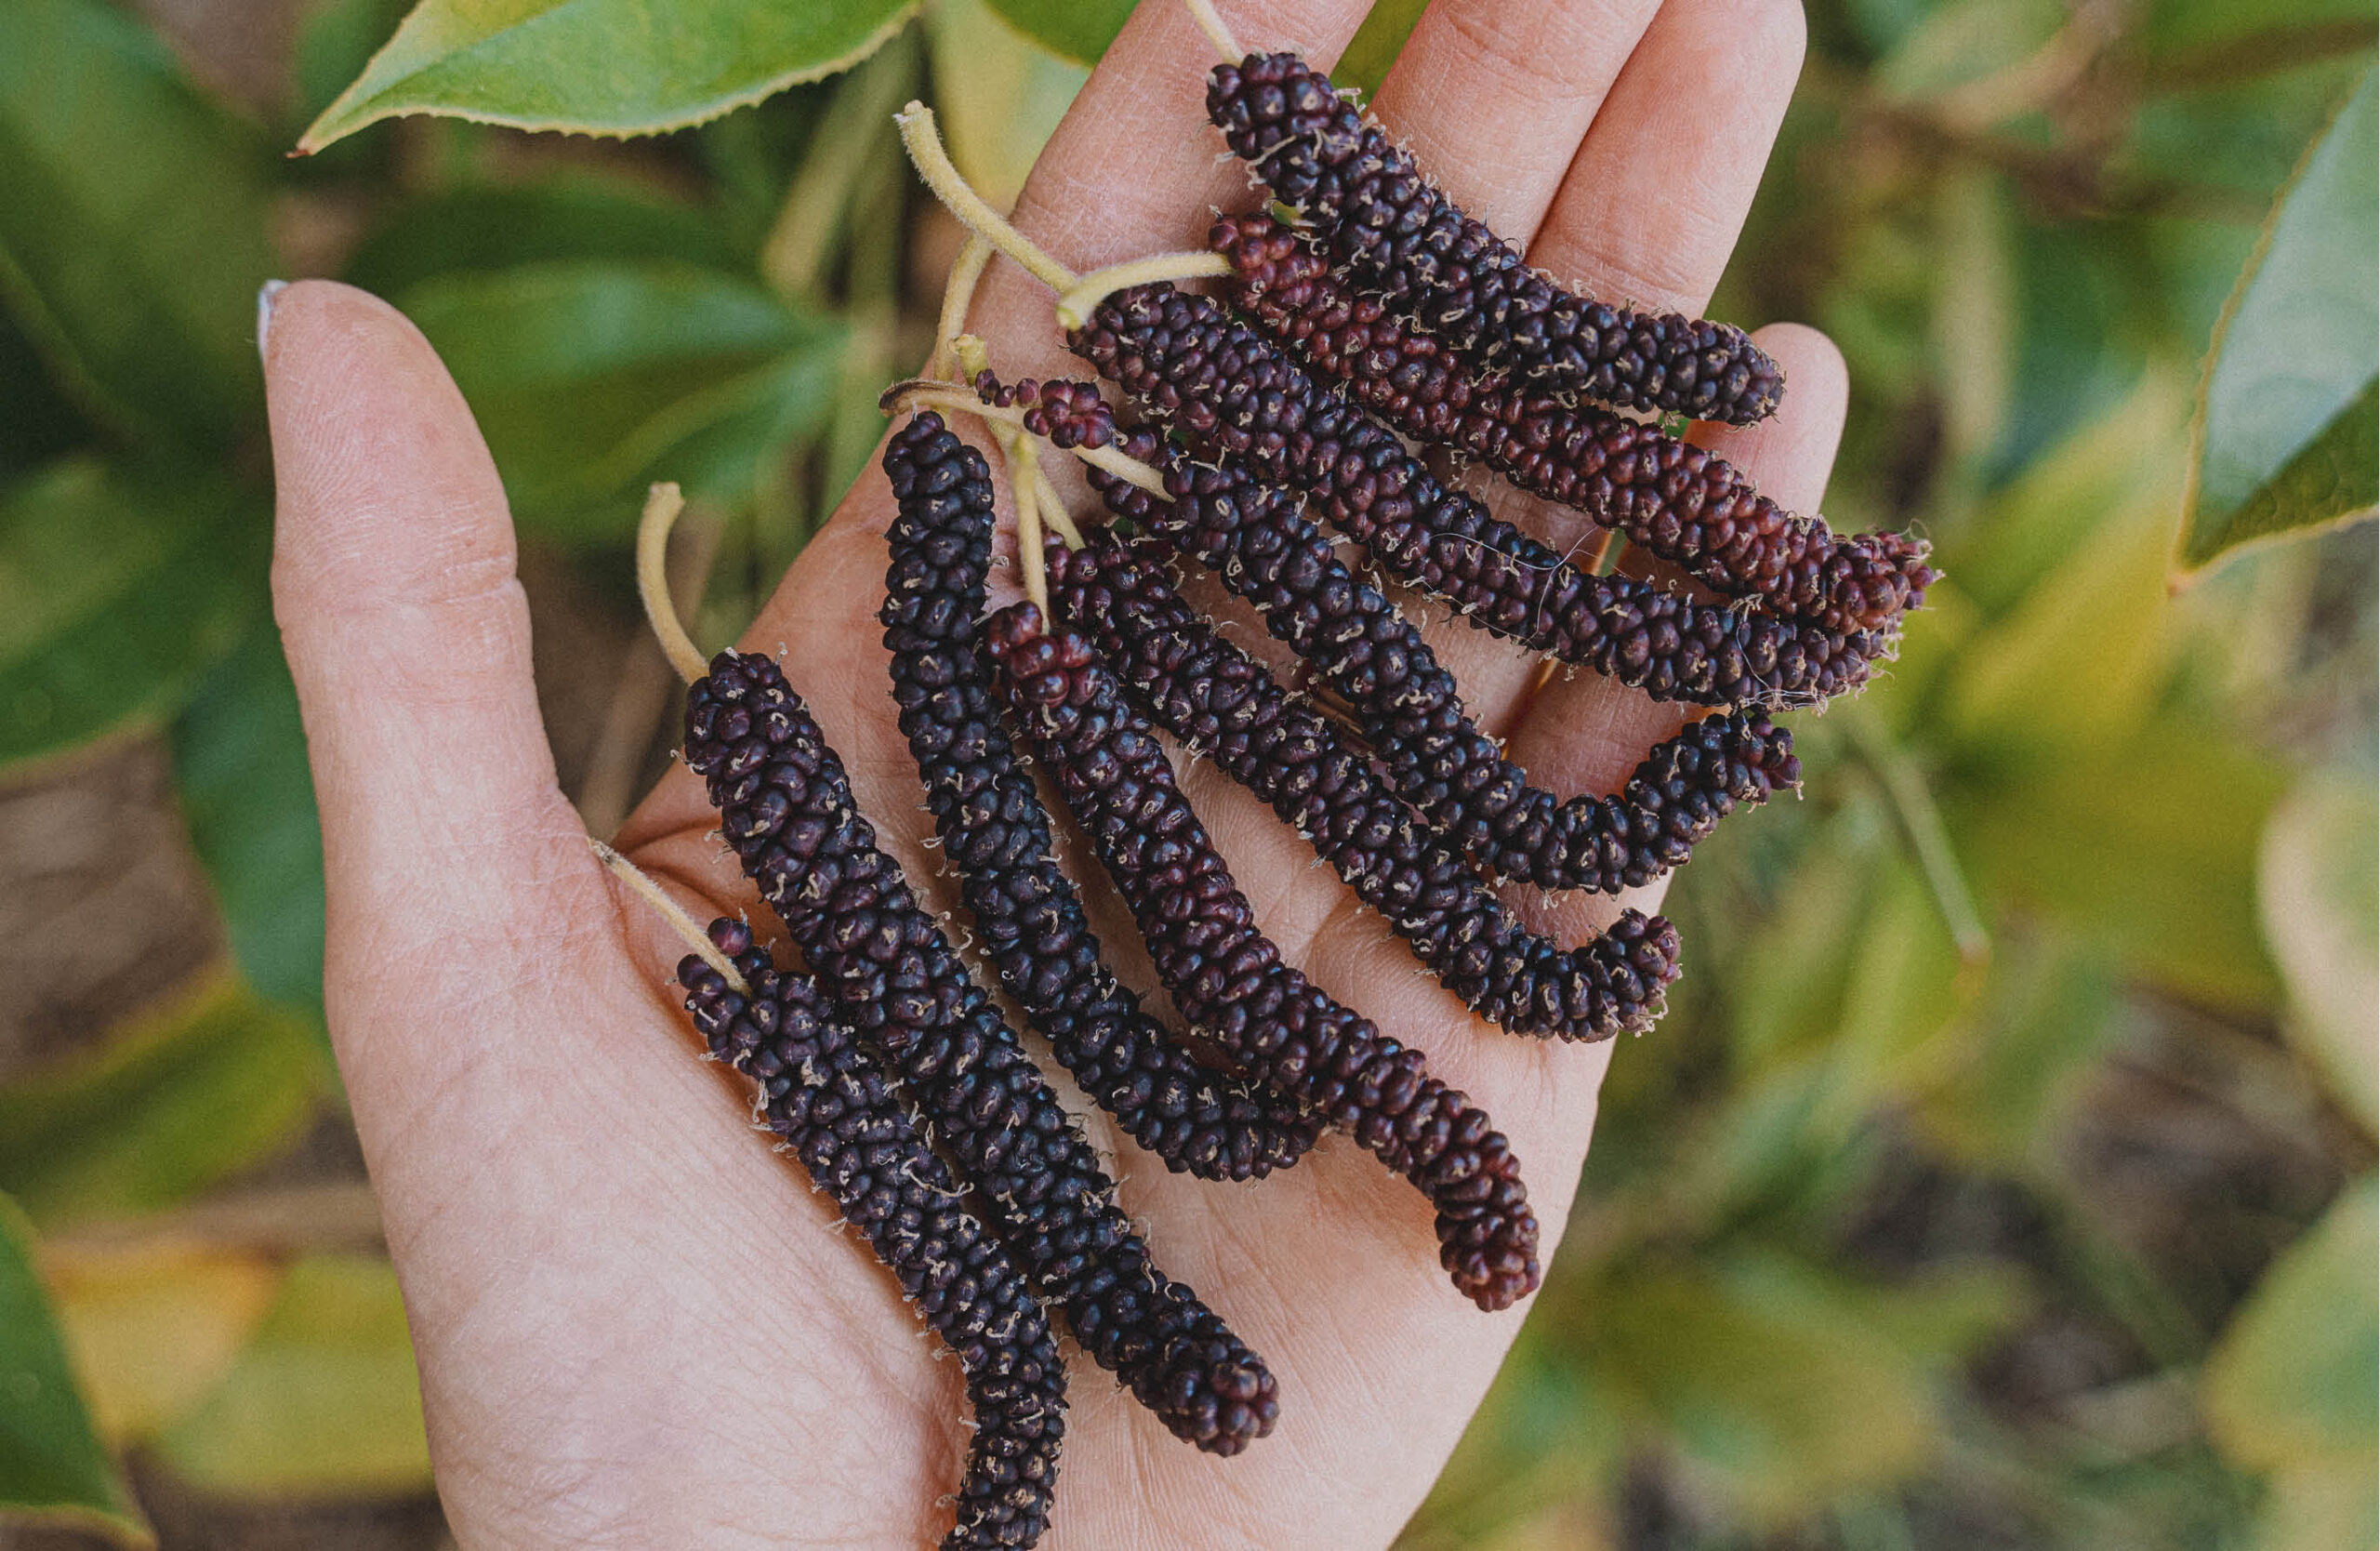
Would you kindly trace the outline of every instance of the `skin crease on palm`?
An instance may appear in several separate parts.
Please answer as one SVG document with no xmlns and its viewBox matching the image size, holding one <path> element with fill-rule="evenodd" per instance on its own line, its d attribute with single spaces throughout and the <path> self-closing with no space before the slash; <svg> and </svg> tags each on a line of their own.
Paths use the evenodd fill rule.
<svg viewBox="0 0 2380 1551">
<path fill-rule="evenodd" d="M 342 286 L 305 282 L 278 295 L 264 340 L 279 490 L 276 608 L 301 695 L 326 839 L 330 1023 L 405 1294 L 441 1494 L 464 1545 L 920 1545 L 941 1531 L 965 1445 L 960 1379 L 863 1247 L 750 1122 L 740 1080 L 701 1061 L 671 978 L 681 948 L 650 908 L 614 886 L 557 784 L 531 681 L 528 619 L 499 482 L 465 405 L 420 336 L 387 306 Z M 1281 1385 L 1280 1425 L 1238 1459 L 1216 1460 L 1175 1440 L 1078 1354 L 1050 1547 L 1386 1545 L 1428 1490 L 1527 1312 L 1482 1315 L 1440 1273 L 1424 1202 L 1344 1138 L 1261 1185 L 1198 1184 L 1124 1150 L 1096 1115 L 1089 1122 L 1161 1266 L 1199 1291 L 1269 1362 Z M 1800 66 L 1804 24 L 1795 0 L 1436 0 L 1375 103 L 1451 195 L 1582 289 L 1643 305 L 1699 310 L 1725 266 Z M 1553 1046 L 1476 1024 L 1252 798 L 1200 769 L 1187 788 L 1284 953 L 1475 1097 L 1514 1140 L 1553 1253 L 1586 1149 L 1610 1046 Z M 1211 209 L 1251 203 L 1202 113 L 1210 46 L 1173 0 L 1145 0 L 1066 118 L 1021 199 L 1016 223 L 1076 269 L 1200 245 Z M 891 496 L 871 468 L 743 639 L 777 656 L 852 769 L 861 800 L 934 908 L 954 909 L 892 715 L 878 624 Z M 1429 628 L 1481 721 L 1556 792 L 1613 789 L 1677 714 L 1582 675 L 1533 692 L 1534 664 L 1432 610 Z M 1776 420 L 1708 437 L 1789 508 L 1818 508 L 1846 395 L 1840 357 L 1813 331 L 1779 325 L 1759 335 L 1791 381 Z M 617 839 L 698 914 L 761 910 L 721 845 L 698 782 L 675 768 Z M 1012 266 L 995 264 L 970 319 L 1005 377 L 1080 375 L 1057 338 L 1048 294 Z M 1368 0 L 1223 0 L 1241 43 L 1335 60 Z M 1526 898 L 1532 924 L 1577 942 L 1617 908 L 1610 900 Z M 1559 548 L 1582 538 L 1582 519 L 1501 492 L 1500 504 Z M 1118 963 L 1145 977 L 1129 927 L 1093 879 L 1094 918 Z"/>
</svg>

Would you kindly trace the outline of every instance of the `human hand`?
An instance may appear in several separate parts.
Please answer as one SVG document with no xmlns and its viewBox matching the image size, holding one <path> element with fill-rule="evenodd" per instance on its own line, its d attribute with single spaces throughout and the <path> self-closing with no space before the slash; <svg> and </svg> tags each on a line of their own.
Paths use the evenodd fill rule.
<svg viewBox="0 0 2380 1551">
<path fill-rule="evenodd" d="M 527 619 L 501 487 L 465 405 L 421 338 L 388 308 L 344 287 L 305 283 L 278 296 L 265 346 L 280 501 L 275 601 L 305 711 L 325 837 L 331 926 L 324 985 L 334 1037 L 407 1300 L 442 1496 L 465 1544 L 920 1544 L 939 1532 L 963 1451 L 961 1386 L 881 1270 L 748 1122 L 741 1079 L 698 1062 L 672 975 L 682 947 L 644 904 L 615 891 L 556 784 L 530 678 Z M 1077 1363 L 1051 1545 L 1384 1545 L 1418 1504 L 1487 1387 L 1527 1308 L 1485 1316 L 1445 1282 L 1423 1201 L 1345 1140 L 1329 1140 L 1290 1173 L 1244 1186 L 1190 1181 L 1120 1148 L 1121 1198 L 1168 1272 L 1195 1287 L 1272 1366 L 1283 1409 L 1274 1435 L 1227 1461 L 1178 1443 L 1101 1372 Z M 1803 21 L 1795 0 L 1437 0 L 1374 104 L 1455 199 L 1591 293 L 1695 312 L 1731 248 L 1799 68 Z M 1283 953 L 1474 1096 L 1513 1139 L 1553 1250 L 1587 1144 L 1608 1049 L 1517 1039 L 1474 1021 L 1257 801 L 1200 767 L 1186 786 Z M 1018 226 L 1077 269 L 1200 244 L 1211 206 L 1250 203 L 1201 111 L 1211 48 L 1173 0 L 1149 0 L 1085 87 L 1020 200 Z M 926 849 L 914 766 L 893 722 L 877 621 L 892 497 L 871 468 L 745 636 L 747 648 L 782 655 L 885 839 L 935 908 L 957 906 Z M 1680 717 L 1591 677 L 1534 689 L 1535 664 L 1498 643 L 1438 620 L 1428 630 L 1481 723 L 1554 790 L 1611 789 Z M 1707 437 L 1789 508 L 1818 505 L 1846 392 L 1839 357 L 1810 330 L 1776 326 L 1758 336 L 1791 381 L 1775 420 Z M 617 843 L 702 915 L 764 912 L 722 850 L 700 782 L 677 769 L 628 821 Z M 972 316 L 1004 377 L 1082 375 L 1057 340 L 1046 291 L 996 265 Z M 1243 42 L 1335 58 L 1368 0 L 1283 0 L 1227 7 Z M 1576 942 L 1617 912 L 1612 900 L 1527 900 L 1531 926 Z M 1563 549 L 1585 520 L 1506 494 L 1502 512 Z M 1134 940 L 1092 879 L 1093 921 L 1112 947 Z"/>
</svg>

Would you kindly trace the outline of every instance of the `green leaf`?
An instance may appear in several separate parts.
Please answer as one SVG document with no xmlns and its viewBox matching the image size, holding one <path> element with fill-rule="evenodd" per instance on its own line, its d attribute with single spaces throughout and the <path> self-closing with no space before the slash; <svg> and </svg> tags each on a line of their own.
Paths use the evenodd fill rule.
<svg viewBox="0 0 2380 1551">
<path fill-rule="evenodd" d="M 400 302 L 440 351 L 473 408 L 523 523 L 561 539 L 617 539 L 634 520 L 632 493 L 654 477 L 679 479 L 691 497 L 747 505 L 761 461 L 821 417 L 829 402 L 842 335 L 839 327 L 790 310 L 756 284 L 681 265 L 591 260 L 444 277 L 413 289 Z"/>
<path fill-rule="evenodd" d="M 1659 1269 L 1630 1276 L 1605 1288 L 1585 1346 L 1595 1371 L 1672 1448 L 1715 1478 L 1744 1514 L 1758 1523 L 1780 1527 L 1844 1493 L 1889 1486 L 1922 1468 L 1938 1443 L 1930 1389 L 1932 1362 L 1900 1346 L 1861 1302 L 1846 1303 L 1826 1283 L 1767 1256 L 1724 1265 L 1715 1277 Z"/>
<path fill-rule="evenodd" d="M 53 466 L 20 485 L 0 504 L 0 764 L 57 752 L 136 718 L 171 709 L 207 665 L 231 646 L 263 604 L 260 572 L 266 527 L 247 498 L 209 470 L 118 469 L 77 457 Z"/>
<path fill-rule="evenodd" d="M 33 1264 L 33 1227 L 15 1205 L 0 1196 L 0 1518 L 31 1518 L 97 1531 L 126 1545 L 150 1546 L 156 1542 L 95 1429 L 73 1377 L 51 1305 Z"/>
<path fill-rule="evenodd" d="M 2374 1094 L 2380 1094 L 2380 797 L 2371 780 L 2320 775 L 2301 784 L 2278 806 L 2267 829 L 2259 861 L 2258 892 L 2265 935 L 2288 988 L 2293 1013 L 2289 1029 L 2344 1109 L 2360 1119 L 2367 1131 L 2380 1130 Z"/>
<path fill-rule="evenodd" d="M 0 1087 L 0 1181 L 45 1226 L 163 1209 L 280 1150 L 311 1120 L 327 1082 L 320 1046 L 302 1020 L 266 1002 L 227 974 L 214 979 L 124 1027 L 98 1051 L 81 1054 Z"/>
<path fill-rule="evenodd" d="M 1097 62 L 1132 13 L 1137 0 L 989 0 L 990 7 L 1012 25 L 1062 59 L 1087 66 Z"/>
<path fill-rule="evenodd" d="M 195 95 L 161 43 L 116 7 L 91 0 L 18 0 L 0 8 L 0 301 L 6 301 L 86 407 L 129 434 L 219 444 L 245 424 L 260 395 L 253 339 L 254 297 L 273 266 L 265 233 L 266 191 L 247 138 Z"/>
<path fill-rule="evenodd" d="M 431 1483 L 417 1379 L 396 1278 L 386 1259 L 316 1253 L 292 1265 L 274 1305 L 220 1387 L 156 1439 L 158 1452 L 182 1478 L 218 1491 L 274 1496 L 329 1491 L 345 1493 L 423 1491 Z"/>
<path fill-rule="evenodd" d="M 2345 1462 L 2369 1473 L 2380 1444 L 2380 1295 L 2373 1270 L 2380 1259 L 2380 1197 L 2369 1174 L 2340 1195 L 2319 1223 L 2273 1264 L 2218 1341 L 2204 1373 L 2207 1419 L 2215 1439 L 2229 1457 L 2252 1470 L 2277 1471 Z"/>
<path fill-rule="evenodd" d="M 2265 820 L 2287 783 L 2283 771 L 2216 728 L 2161 718 L 2121 745 L 2067 751 L 2051 767 L 2006 774 L 1978 769 L 1945 790 L 1945 808 L 1954 840 L 1991 912 L 2019 906 L 2047 914 L 2081 946 L 2109 955 L 2122 970 L 2229 1008 L 2268 1006 L 2279 989 L 2255 920 L 2255 862 Z"/>
<path fill-rule="evenodd" d="M 228 928 L 231 949 L 247 983 L 264 997 L 305 1014 L 327 1054 L 322 1009 L 324 899 L 322 842 L 300 713 L 277 630 L 270 618 L 260 618 L 239 647 L 203 681 L 170 731 L 179 801 L 195 850 L 211 881 Z"/>
<path fill-rule="evenodd" d="M 906 20 L 915 0 L 811 0 L 800 5 L 756 5 L 739 0 L 421 0 L 364 72 L 306 131 L 297 149 L 310 154 L 378 120 L 408 113 L 440 114 L 530 129 L 622 135 L 653 133 L 701 123 L 798 84 L 836 73 L 871 54 Z"/>
<path fill-rule="evenodd" d="M 2201 389 L 2177 562 L 2184 573 L 2197 573 L 2243 545 L 2367 515 L 2380 497 L 2380 360 L 2373 344 L 2380 323 L 2380 210 L 2372 192 L 2380 177 L 2380 93 L 2371 73 L 2314 146 L 2275 209 L 2260 249 L 2250 260 L 2218 328 Z"/>
<path fill-rule="evenodd" d="M 382 297 L 394 298 L 433 278 L 463 272 L 490 272 L 550 261 L 592 259 L 674 261 L 708 269 L 732 270 L 740 262 L 733 245 L 709 211 L 621 179 L 575 170 L 523 187 L 462 189 L 402 202 L 350 258 L 341 278 Z"/>
<path fill-rule="evenodd" d="M 1359 90 L 1367 100 L 1376 94 L 1413 31 L 1426 5 L 1426 0 L 1377 0 L 1330 73 L 1336 86 Z"/>
</svg>

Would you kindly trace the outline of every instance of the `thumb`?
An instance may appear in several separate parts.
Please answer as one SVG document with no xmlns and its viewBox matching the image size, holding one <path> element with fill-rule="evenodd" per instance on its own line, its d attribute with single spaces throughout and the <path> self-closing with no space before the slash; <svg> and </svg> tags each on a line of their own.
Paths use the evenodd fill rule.
<svg viewBox="0 0 2380 1551">
<path fill-rule="evenodd" d="M 535 695 L 526 603 L 516 575 L 514 537 L 499 478 L 465 403 L 425 338 L 390 306 L 349 286 L 306 281 L 267 296 L 259 317 L 278 500 L 272 581 L 276 612 L 301 702 L 324 829 L 329 919 L 325 992 L 351 1091 L 416 1075 L 377 1067 L 451 1061 L 440 1040 L 469 1038 L 469 1019 L 390 1033 L 402 1051 L 365 1048 L 390 1021 L 367 1015 L 368 1004 L 397 994 L 436 1000 L 443 977 L 480 978 L 542 951 L 562 921 L 611 918 L 607 899 L 575 815 L 559 789 Z"/>
</svg>

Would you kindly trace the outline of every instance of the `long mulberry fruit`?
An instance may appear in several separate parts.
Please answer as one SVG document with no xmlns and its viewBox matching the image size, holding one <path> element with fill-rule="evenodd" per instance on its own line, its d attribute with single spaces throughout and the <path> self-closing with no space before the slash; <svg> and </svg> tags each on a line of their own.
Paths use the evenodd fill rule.
<svg viewBox="0 0 2380 1551">
<path fill-rule="evenodd" d="M 974 1423 L 970 1456 L 957 1497 L 957 1525 L 942 1543 L 946 1551 L 1032 1546 L 1047 1527 L 1064 1430 L 1064 1374 L 1054 1336 L 1011 1255 L 964 1207 L 962 1187 L 913 1123 L 894 1076 L 836 1019 L 810 977 L 779 972 L 742 921 L 720 920 L 709 928 L 712 940 L 734 961 L 750 988 L 740 993 L 700 956 L 686 956 L 677 971 L 690 1013 L 710 1053 L 758 1082 L 760 1119 L 785 1139 L 815 1186 L 827 1192 L 896 1279 L 922 1319 L 960 1359 Z"/>
<path fill-rule="evenodd" d="M 1189 1289 L 1162 1276 L 1114 1200 L 1114 1187 L 1013 1033 L 999 1017 L 856 809 L 843 767 L 773 659 L 727 651 L 689 688 L 685 756 L 722 814 L 722 831 L 845 1019 L 886 1055 L 919 1103 L 928 1123 L 998 1213 L 998 1228 L 1043 1296 L 1062 1307 L 1079 1344 L 1179 1436 L 1216 1453 L 1232 1454 L 1269 1429 L 1277 1411 L 1275 1381 L 1262 1363 Z"/>
<path fill-rule="evenodd" d="M 1142 929 L 1157 969 L 1180 1009 L 1250 1069 L 1328 1116 L 1418 1187 L 1434 1205 L 1442 1262 L 1460 1289 L 1488 1310 L 1507 1307 L 1538 1284 L 1537 1225 L 1508 1142 L 1465 1096 L 1427 1074 L 1425 1059 L 1322 992 L 1281 960 L 1180 791 L 1153 731 L 1118 698 L 1112 680 L 1079 634 L 1045 631 L 1039 611 L 1028 603 L 1004 609 L 987 623 L 986 638 L 1016 709 L 1051 765 Z"/>
<path fill-rule="evenodd" d="M 1281 491 L 1256 482 L 1234 458 L 1202 465 L 1138 430 L 1124 444 L 1134 456 L 1158 456 L 1171 502 L 1094 470 L 1091 482 L 1114 510 L 1205 564 L 1261 610 L 1269 630 L 1315 665 L 1353 705 L 1400 795 L 1482 867 L 1501 877 L 1547 888 L 1614 892 L 1650 882 L 1681 863 L 1728 811 L 1800 780 L 1789 735 L 1756 709 L 1704 720 L 1654 749 L 1618 796 L 1561 799 L 1531 784 L 1470 718 L 1452 676 L 1385 596 L 1351 575 L 1325 538 Z"/>
<path fill-rule="evenodd" d="M 1137 1142 L 1176 1170 L 1210 1178 L 1249 1179 L 1293 1162 L 1318 1136 L 1323 1123 L 1276 1095 L 1203 1068 L 1107 970 L 1073 884 L 1055 865 L 1046 814 L 1002 727 L 979 636 L 994 524 L 994 490 L 984 459 L 927 412 L 893 434 L 882 457 L 899 509 L 889 536 L 891 562 L 881 613 L 900 725 L 917 763 L 941 839 L 1000 980 L 1083 1087 Z"/>
<path fill-rule="evenodd" d="M 1514 1031 L 1590 1040 L 1648 1027 L 1660 1014 L 1660 989 L 1676 975 L 1678 939 L 1670 921 L 1631 909 L 1584 948 L 1571 951 L 1527 931 L 1376 773 L 1369 759 L 1313 708 L 1292 698 L 1263 665 L 1216 634 L 1176 591 L 1153 552 L 1101 533 L 1078 552 L 1052 545 L 1048 557 L 1052 604 L 1110 664 L 1131 700 L 1161 725 L 1271 805 L 1411 946 L 1418 958 L 1474 1011 Z"/>
<path fill-rule="evenodd" d="M 1489 514 L 1482 501 L 1439 482 L 1390 430 L 1306 371 L 1280 346 L 1211 298 L 1152 285 L 1104 298 L 1069 346 L 1203 451 L 1239 455 L 1264 480 L 1305 492 L 1333 524 L 1357 540 L 1390 575 L 1456 607 L 1474 625 L 1662 698 L 1713 706 L 1811 704 L 1865 684 L 1872 661 L 1896 645 L 1897 631 L 1835 632 L 1811 623 L 1680 598 L 1650 580 L 1587 575 L 1553 549 Z"/>
<path fill-rule="evenodd" d="M 1720 591 L 1837 630 L 1881 629 L 1918 605 L 1934 576 L 1924 543 L 1895 533 L 1837 537 L 1821 519 L 1786 513 L 1724 458 L 1620 415 L 1473 376 L 1437 339 L 1341 281 L 1301 232 L 1264 212 L 1218 219 L 1210 242 L 1236 266 L 1228 289 L 1232 303 L 1400 431 L 1474 456 L 1527 491 L 1576 509 Z"/>
<path fill-rule="evenodd" d="M 1406 151 L 1334 90 L 1330 80 L 1294 54 L 1279 53 L 1217 66 L 1209 78 L 1208 112 L 1227 142 L 1284 204 L 1296 207 L 1361 286 L 1419 322 L 1480 371 L 1504 370 L 1551 391 L 1574 392 L 1620 408 L 1684 413 L 1695 418 L 1747 425 L 1772 413 L 1784 389 L 1781 372 L 1738 327 L 1669 313 L 1639 313 L 1567 292 L 1528 265 L 1523 254 L 1436 191 Z"/>
</svg>

